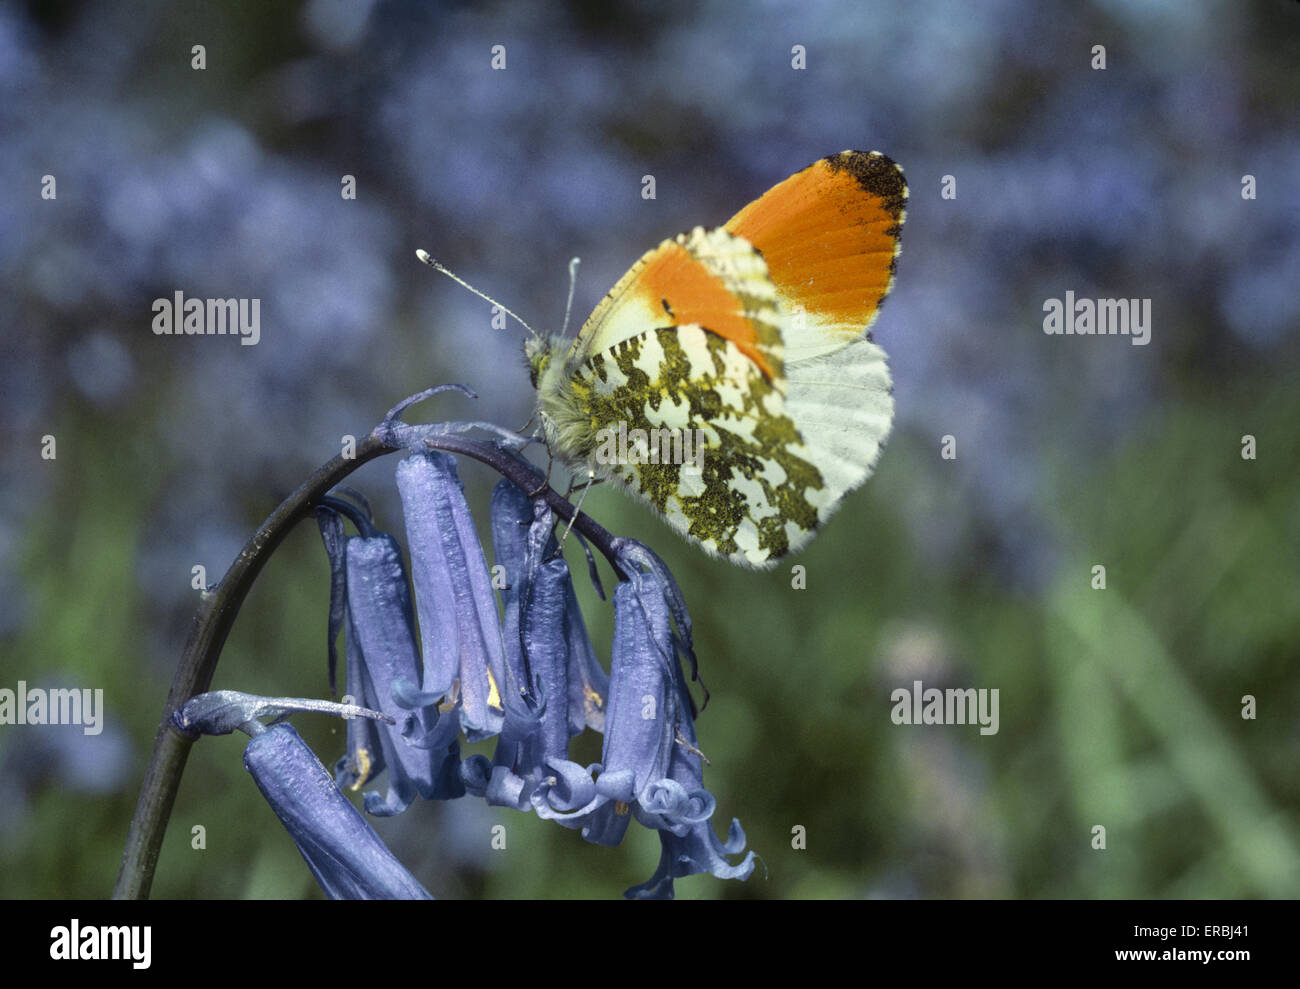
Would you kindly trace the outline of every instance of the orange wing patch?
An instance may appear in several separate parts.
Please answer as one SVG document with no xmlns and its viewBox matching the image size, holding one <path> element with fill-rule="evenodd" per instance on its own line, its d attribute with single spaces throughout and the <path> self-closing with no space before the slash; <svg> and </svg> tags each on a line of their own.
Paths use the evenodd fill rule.
<svg viewBox="0 0 1300 989">
<path fill-rule="evenodd" d="M 721 228 L 710 230 L 697 228 L 647 252 L 596 308 L 575 341 L 572 355 L 598 352 L 652 329 L 696 324 L 727 340 L 758 367 L 769 381 L 783 383 L 783 354 L 775 289 L 761 255 L 746 241 Z"/>
<path fill-rule="evenodd" d="M 846 151 L 819 161 L 775 186 L 730 219 L 724 227 L 751 242 L 763 255 L 787 315 L 804 312 L 818 339 L 786 340 L 796 360 L 848 344 L 867 329 L 892 285 L 907 200 L 907 188 L 901 171 L 891 159 L 877 152 Z"/>
</svg>

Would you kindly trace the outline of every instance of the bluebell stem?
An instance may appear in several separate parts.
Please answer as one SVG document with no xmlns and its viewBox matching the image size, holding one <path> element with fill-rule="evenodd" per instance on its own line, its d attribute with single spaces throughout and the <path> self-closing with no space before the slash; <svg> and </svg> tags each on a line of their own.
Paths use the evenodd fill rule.
<svg viewBox="0 0 1300 989">
<path fill-rule="evenodd" d="M 277 722 L 294 713 L 325 713 L 347 718 L 369 719 L 388 724 L 393 720 L 382 713 L 353 704 L 289 697 L 268 697 L 231 690 L 218 690 L 196 695 L 174 712 L 171 719 L 172 726 L 187 736 L 231 734 L 234 730 L 242 730 L 251 722 L 267 719 Z"/>
</svg>

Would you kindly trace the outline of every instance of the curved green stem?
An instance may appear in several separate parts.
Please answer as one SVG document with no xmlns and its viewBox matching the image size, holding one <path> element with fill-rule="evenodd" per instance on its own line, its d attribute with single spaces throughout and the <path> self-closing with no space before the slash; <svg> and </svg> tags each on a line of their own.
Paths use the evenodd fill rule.
<svg viewBox="0 0 1300 989">
<path fill-rule="evenodd" d="M 129 832 L 113 895 L 115 899 L 147 899 L 165 831 L 193 739 L 183 736 L 172 724 L 172 714 L 192 697 L 209 689 L 220 653 L 239 610 L 253 582 L 273 550 L 277 548 L 294 524 L 306 516 L 314 503 L 360 465 L 391 451 L 387 444 L 371 434 L 359 444 L 352 459 L 338 455 L 315 472 L 274 510 L 249 540 L 218 585 L 204 592 L 170 689 Z"/>
</svg>

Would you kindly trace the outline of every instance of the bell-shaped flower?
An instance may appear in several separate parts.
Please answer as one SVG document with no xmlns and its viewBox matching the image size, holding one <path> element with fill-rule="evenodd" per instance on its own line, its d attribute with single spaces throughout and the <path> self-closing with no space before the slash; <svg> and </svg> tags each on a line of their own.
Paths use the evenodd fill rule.
<svg viewBox="0 0 1300 989">
<path fill-rule="evenodd" d="M 293 727 L 282 722 L 253 736 L 244 750 L 244 764 L 271 807 L 286 828 L 326 895 L 333 899 L 433 899 L 420 883 L 406 870 L 338 787 Z"/>
<path fill-rule="evenodd" d="M 502 480 L 494 489 L 491 505 L 491 522 L 495 560 L 505 577 L 501 595 L 503 610 L 503 633 L 510 670 L 519 669 L 522 662 L 523 645 L 519 630 L 520 602 L 528 593 L 539 567 L 558 553 L 553 527 L 554 517 L 544 502 L 531 499 L 513 483 Z M 567 645 L 567 708 L 570 736 L 577 736 L 587 727 L 603 732 L 605 702 L 608 695 L 609 679 L 597 659 L 578 602 L 571 575 L 566 567 L 555 578 L 563 584 L 564 602 L 562 618 Z M 542 608 L 540 615 L 551 615 L 554 609 Z"/>
<path fill-rule="evenodd" d="M 628 581 L 620 583 L 614 593 L 614 634 L 611 673 L 611 692 L 607 709 L 607 728 L 602 754 L 603 771 L 597 780 L 597 791 L 608 798 L 629 804 L 638 799 L 648 786 L 666 776 L 678 723 L 682 720 L 681 695 L 676 687 L 681 675 L 671 643 L 670 611 L 653 575 L 633 571 Z"/>
<path fill-rule="evenodd" d="M 505 680 L 505 655 L 489 571 L 452 458 L 434 451 L 416 451 L 398 464 L 397 479 L 406 524 L 423 654 L 423 692 L 432 695 L 450 694 L 458 704 L 461 725 L 471 741 L 497 734 L 502 728 L 505 710 L 502 691 Z"/>
<path fill-rule="evenodd" d="M 688 717 L 679 724 L 677 741 L 671 755 L 668 777 L 651 786 L 636 806 L 636 815 L 643 825 L 658 829 L 662 848 L 658 867 L 650 880 L 625 892 L 626 897 L 642 899 L 671 899 L 674 894 L 673 880 L 706 871 L 716 878 L 746 880 L 753 872 L 755 855 L 752 850 L 734 866 L 727 858 L 745 851 L 746 837 L 738 819 L 732 819 L 726 842 L 717 838 L 710 821 L 717 803 L 703 785 L 703 759 L 692 722 Z M 678 686 L 684 692 L 684 682 Z"/>
<path fill-rule="evenodd" d="M 422 734 L 416 714 L 401 707 L 391 695 L 394 680 L 418 680 L 420 668 L 409 615 L 410 602 L 399 550 L 389 535 L 369 537 L 353 537 L 346 541 L 347 606 L 345 624 L 347 668 L 358 673 L 362 694 L 352 696 L 395 719 L 397 731 L 379 731 L 381 750 L 389 772 L 389 790 L 386 799 L 369 792 L 365 799 L 367 812 L 384 815 L 402 812 L 420 790 L 432 790 L 432 762 L 427 752 L 406 743 L 403 739 Z"/>
<path fill-rule="evenodd" d="M 349 718 L 346 722 L 347 751 L 336 763 L 334 769 L 337 785 L 356 791 L 370 782 L 385 769 L 380 727 L 371 720 L 363 718 Z M 355 646 L 349 641 L 347 648 L 349 660 L 346 664 L 346 696 L 364 704 L 366 700 L 366 678 L 359 645 Z M 340 622 L 345 623 L 346 610 L 340 614 Z M 340 571 L 346 573 L 345 565 Z"/>
<path fill-rule="evenodd" d="M 506 715 L 492 763 L 480 756 L 467 760 L 462 772 L 469 792 L 486 796 L 489 802 L 526 810 L 537 785 L 552 775 L 551 762 L 567 763 L 569 738 L 587 724 L 588 712 L 602 712 L 608 679 L 597 663 L 578 608 L 569 570 L 562 556 L 556 555 L 552 512 L 540 501 L 533 503 L 515 485 L 504 482 L 493 492 L 492 517 L 495 557 L 505 579 L 501 588 L 507 672 Z"/>
<path fill-rule="evenodd" d="M 726 843 L 720 842 L 710 828 L 716 800 L 703 786 L 702 764 L 693 724 L 694 711 L 682 673 L 680 651 L 689 647 L 689 622 L 679 593 L 660 560 L 657 566 L 642 554 L 620 555 L 620 565 L 629 576 L 614 593 L 615 624 L 611 678 L 602 761 L 585 774 L 573 763 L 549 762 L 554 774 L 549 785 L 540 786 L 532 801 L 539 814 L 571 827 L 582 827 L 584 839 L 610 845 L 620 842 L 631 816 L 659 832 L 664 846 L 659 869 L 649 882 L 626 892 L 629 897 L 672 897 L 674 878 L 705 871 L 721 878 L 747 878 L 753 870 L 753 853 L 734 866 L 726 857 L 743 851 L 745 835 L 735 821 Z M 589 795 L 585 806 L 576 801 Z"/>
<path fill-rule="evenodd" d="M 333 645 L 341 618 L 347 645 L 347 692 L 357 703 L 380 710 L 394 721 L 393 727 L 364 719 L 348 719 L 348 753 L 336 764 L 336 781 L 357 790 L 385 768 L 389 769 L 389 794 L 367 793 L 365 799 L 367 811 L 381 816 L 402 812 L 416 796 L 450 798 L 464 794 L 459 777 L 459 749 L 455 711 L 440 713 L 435 705 L 440 696 L 421 694 L 422 665 L 416 641 L 410 591 L 400 549 L 392 536 L 376 531 L 367 516 L 335 498 L 317 512 L 331 568 L 330 648 L 333 675 Z M 340 512 L 348 513 L 362 534 L 345 537 Z"/>
<path fill-rule="evenodd" d="M 347 539 L 342 512 L 352 507 L 344 503 L 317 505 L 315 514 L 329 562 L 331 574 L 327 640 L 328 674 L 331 693 L 337 694 L 337 640 L 346 618 L 346 547 Z M 368 719 L 352 719 L 347 720 L 347 752 L 334 764 L 335 779 L 340 787 L 356 790 L 370 781 L 385 768 L 377 725 Z M 356 662 L 347 665 L 345 694 L 352 699 L 364 700 L 365 691 L 362 663 Z"/>
</svg>

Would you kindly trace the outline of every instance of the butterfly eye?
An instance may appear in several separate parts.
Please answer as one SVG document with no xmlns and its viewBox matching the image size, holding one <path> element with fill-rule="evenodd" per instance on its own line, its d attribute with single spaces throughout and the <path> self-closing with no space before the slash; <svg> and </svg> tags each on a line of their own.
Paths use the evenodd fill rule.
<svg viewBox="0 0 1300 989">
<path fill-rule="evenodd" d="M 537 388 L 541 376 L 550 360 L 551 354 L 544 349 L 532 346 L 533 341 L 529 340 L 526 350 L 529 366 L 530 381 L 533 387 Z"/>
</svg>

